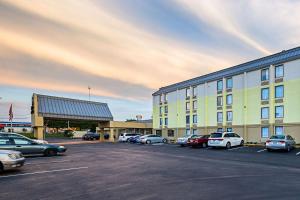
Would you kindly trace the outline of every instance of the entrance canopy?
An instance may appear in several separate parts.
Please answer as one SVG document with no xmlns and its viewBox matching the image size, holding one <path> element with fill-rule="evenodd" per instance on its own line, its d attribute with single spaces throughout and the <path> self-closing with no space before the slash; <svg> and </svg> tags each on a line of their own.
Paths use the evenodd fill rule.
<svg viewBox="0 0 300 200">
<path fill-rule="evenodd" d="M 112 121 L 113 117 L 111 113 L 107 104 L 105 103 L 96 102 L 65 98 L 52 96 L 43 95 L 37 94 L 38 110 L 38 116 L 46 118 L 64 119 L 75 120 L 103 121 Z"/>
</svg>

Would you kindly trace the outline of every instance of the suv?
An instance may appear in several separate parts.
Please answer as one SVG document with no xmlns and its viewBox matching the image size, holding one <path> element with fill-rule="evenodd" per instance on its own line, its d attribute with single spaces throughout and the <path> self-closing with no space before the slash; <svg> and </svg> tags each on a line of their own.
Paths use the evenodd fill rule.
<svg viewBox="0 0 300 200">
<path fill-rule="evenodd" d="M 208 142 L 208 146 L 213 147 L 224 147 L 228 149 L 234 146 L 240 146 L 244 145 L 244 139 L 237 134 L 233 132 L 215 132 L 210 135 Z"/>
<path fill-rule="evenodd" d="M 119 142 L 128 142 L 131 137 L 137 136 L 140 134 L 132 133 L 124 133 L 120 134 L 120 135 L 118 139 Z"/>
</svg>

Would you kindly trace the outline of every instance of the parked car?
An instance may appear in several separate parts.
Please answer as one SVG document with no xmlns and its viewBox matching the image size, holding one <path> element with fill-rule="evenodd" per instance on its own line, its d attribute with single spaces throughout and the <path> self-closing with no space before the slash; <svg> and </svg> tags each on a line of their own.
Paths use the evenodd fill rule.
<svg viewBox="0 0 300 200">
<path fill-rule="evenodd" d="M 31 139 L 23 135 L 16 133 L 4 132 L 0 132 L 0 136 L 6 136 L 14 138 L 23 138 L 31 140 L 36 142 L 40 144 L 47 144 L 49 143 L 45 140 Z"/>
<path fill-rule="evenodd" d="M 201 147 L 206 148 L 208 145 L 208 137 L 209 139 L 210 135 L 197 135 L 197 136 L 189 138 L 187 144 L 188 146 L 195 147 Z"/>
<path fill-rule="evenodd" d="M 234 146 L 240 146 L 244 145 L 244 139 L 237 134 L 233 132 L 216 132 L 211 134 L 208 140 L 208 146 L 213 147 L 224 147 L 228 149 Z"/>
<path fill-rule="evenodd" d="M 60 146 L 49 144 L 40 144 L 32 140 L 24 138 L 14 138 L 6 136 L 0 136 L 0 149 L 5 150 L 10 150 L 19 151 L 23 154 L 42 154 L 46 156 L 54 156 L 58 154 L 58 153 L 62 153 L 66 151 L 67 150 L 64 146 Z"/>
<path fill-rule="evenodd" d="M 84 140 L 99 140 L 100 138 L 100 134 L 92 132 L 87 132 L 89 133 L 84 134 L 82 138 Z"/>
<path fill-rule="evenodd" d="M 130 138 L 129 138 L 128 142 L 133 143 L 140 143 L 141 141 L 141 136 L 139 135 L 135 136 L 134 136 Z"/>
<path fill-rule="evenodd" d="M 17 151 L 7 150 L 0 150 L 0 172 L 2 172 L 6 170 L 15 169 L 22 167 L 24 165 L 25 159 L 21 153 Z M 0 144 L 1 146 L 1 142 Z"/>
<path fill-rule="evenodd" d="M 178 138 L 176 142 L 177 144 L 183 147 L 183 146 L 187 146 L 188 140 L 191 138 L 197 137 L 200 135 L 186 135 L 186 136 Z"/>
<path fill-rule="evenodd" d="M 158 135 L 150 134 L 152 135 L 146 135 L 141 137 L 141 143 L 144 144 L 159 143 L 167 143 L 167 139 L 162 137 Z"/>
<path fill-rule="evenodd" d="M 118 139 L 119 142 L 128 142 L 129 140 L 129 138 L 139 135 L 140 134 L 132 133 L 124 133 L 120 134 L 120 135 Z"/>
<path fill-rule="evenodd" d="M 275 136 L 271 136 L 266 142 L 266 148 L 268 151 L 277 150 L 285 150 L 289 152 L 290 151 L 294 148 L 295 148 L 296 143 L 294 139 L 294 138 L 289 135 L 273 135 Z"/>
</svg>

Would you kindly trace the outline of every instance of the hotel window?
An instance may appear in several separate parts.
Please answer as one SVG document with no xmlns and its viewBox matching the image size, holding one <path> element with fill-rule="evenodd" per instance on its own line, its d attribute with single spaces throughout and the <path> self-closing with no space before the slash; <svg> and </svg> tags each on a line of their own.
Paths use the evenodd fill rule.
<svg viewBox="0 0 300 200">
<path fill-rule="evenodd" d="M 275 135 L 283 135 L 284 133 L 283 126 L 275 126 Z"/>
<path fill-rule="evenodd" d="M 161 115 L 162 115 L 163 107 L 160 107 L 160 112 L 159 110 L 160 114 Z"/>
<path fill-rule="evenodd" d="M 275 78 L 280 78 L 284 76 L 284 66 L 282 65 L 278 66 L 275 66 Z"/>
<path fill-rule="evenodd" d="M 218 112 L 217 115 L 217 121 L 218 123 L 222 123 L 223 121 L 223 113 L 222 112 Z"/>
<path fill-rule="evenodd" d="M 187 111 L 190 110 L 190 102 L 186 102 L 186 109 Z"/>
<path fill-rule="evenodd" d="M 284 106 L 276 106 L 275 109 L 275 118 L 283 118 L 284 116 Z"/>
<path fill-rule="evenodd" d="M 232 121 L 233 117 L 232 111 L 227 111 L 227 121 L 230 122 Z"/>
<path fill-rule="evenodd" d="M 186 124 L 189 125 L 190 123 L 190 116 L 188 114 L 186 117 Z"/>
<path fill-rule="evenodd" d="M 262 88 L 261 91 L 261 100 L 269 100 L 269 88 Z"/>
<path fill-rule="evenodd" d="M 226 131 L 229 132 L 233 132 L 233 129 L 231 128 L 227 128 Z"/>
<path fill-rule="evenodd" d="M 193 110 L 196 110 L 197 108 L 197 100 L 194 100 L 193 103 Z"/>
<path fill-rule="evenodd" d="M 168 106 L 165 106 L 164 109 L 165 113 L 168 113 Z"/>
<path fill-rule="evenodd" d="M 169 125 L 168 124 L 168 118 L 165 118 L 165 126 Z"/>
<path fill-rule="evenodd" d="M 222 96 L 218 96 L 217 99 L 217 106 L 223 106 L 223 97 Z"/>
<path fill-rule="evenodd" d="M 186 91 L 186 96 L 187 98 L 190 97 L 190 88 L 187 88 Z"/>
<path fill-rule="evenodd" d="M 269 119 L 269 107 L 264 107 L 262 108 L 261 109 L 261 119 Z"/>
<path fill-rule="evenodd" d="M 233 82 L 232 78 L 227 78 L 226 81 L 226 88 L 228 89 L 232 89 L 233 87 Z"/>
<path fill-rule="evenodd" d="M 168 137 L 174 137 L 174 130 L 168 130 Z"/>
<path fill-rule="evenodd" d="M 232 94 L 228 95 L 226 97 L 226 104 L 228 105 L 232 105 L 232 100 L 233 102 L 232 98 Z"/>
<path fill-rule="evenodd" d="M 264 138 L 268 138 L 269 136 L 269 127 L 262 127 L 261 130 L 261 137 Z"/>
<path fill-rule="evenodd" d="M 193 135 L 198 135 L 198 130 L 197 129 L 193 129 L 192 132 Z"/>
<path fill-rule="evenodd" d="M 160 102 L 163 102 L 163 95 L 161 93 L 160 98 Z"/>
<path fill-rule="evenodd" d="M 186 135 L 190 135 L 190 129 L 186 129 Z"/>
<path fill-rule="evenodd" d="M 196 97 L 197 95 L 197 87 L 193 87 L 192 89 L 193 97 Z"/>
<path fill-rule="evenodd" d="M 161 118 L 160 118 L 160 125 L 161 127 L 163 123 L 163 119 Z"/>
<path fill-rule="evenodd" d="M 265 69 L 261 70 L 261 81 L 265 81 L 269 80 L 269 69 Z"/>
<path fill-rule="evenodd" d="M 222 91 L 223 89 L 223 82 L 224 81 L 220 80 L 218 81 L 217 82 L 217 91 Z"/>
<path fill-rule="evenodd" d="M 276 86 L 275 89 L 275 98 L 283 98 L 284 96 L 284 86 L 282 85 L 278 86 Z"/>
<path fill-rule="evenodd" d="M 167 102 L 168 100 L 168 94 L 165 94 L 164 97 L 164 101 Z"/>
<path fill-rule="evenodd" d="M 223 132 L 223 128 L 219 128 L 218 127 L 217 132 Z"/>
<path fill-rule="evenodd" d="M 193 124 L 197 124 L 197 115 L 193 115 Z"/>
</svg>

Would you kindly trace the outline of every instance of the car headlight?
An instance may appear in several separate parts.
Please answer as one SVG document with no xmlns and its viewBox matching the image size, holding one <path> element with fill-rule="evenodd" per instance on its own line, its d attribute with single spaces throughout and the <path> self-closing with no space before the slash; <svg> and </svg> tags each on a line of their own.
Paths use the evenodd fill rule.
<svg viewBox="0 0 300 200">
<path fill-rule="evenodd" d="M 16 154 L 8 154 L 8 157 L 15 160 L 16 158 L 17 160 L 20 156 Z"/>
<path fill-rule="evenodd" d="M 64 149 L 66 147 L 63 146 L 59 146 L 59 148 Z"/>
</svg>

